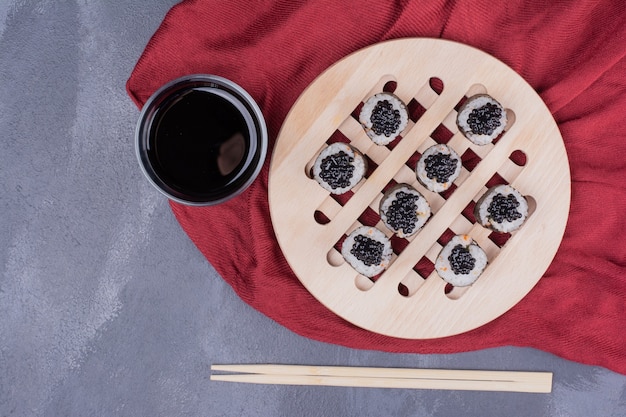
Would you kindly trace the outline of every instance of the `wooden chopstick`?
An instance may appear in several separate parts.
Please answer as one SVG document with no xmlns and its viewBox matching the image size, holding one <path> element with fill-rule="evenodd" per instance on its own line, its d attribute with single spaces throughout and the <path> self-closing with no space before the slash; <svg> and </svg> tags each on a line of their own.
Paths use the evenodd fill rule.
<svg viewBox="0 0 626 417">
<path fill-rule="evenodd" d="M 312 385 L 358 387 L 427 389 L 493 391 L 548 393 L 552 390 L 552 372 L 495 371 L 430 369 L 389 368 L 381 368 L 330 366 L 282 365 L 270 364 L 234 364 L 232 365 L 211 365 L 211 371 L 235 372 L 235 374 L 212 374 L 210 379 L 218 381 L 265 384 L 298 385 Z"/>
</svg>

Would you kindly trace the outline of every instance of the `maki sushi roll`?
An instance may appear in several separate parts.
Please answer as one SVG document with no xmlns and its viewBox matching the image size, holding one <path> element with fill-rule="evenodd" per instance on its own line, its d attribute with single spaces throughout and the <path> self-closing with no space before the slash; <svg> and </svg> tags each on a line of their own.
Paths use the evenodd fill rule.
<svg viewBox="0 0 626 417">
<path fill-rule="evenodd" d="M 528 203 L 525 197 L 518 191 L 509 185 L 499 185 L 489 189 L 478 201 L 474 209 L 474 214 L 478 223 L 497 232 L 507 233 L 518 229 L 524 222 L 528 215 Z"/>
<path fill-rule="evenodd" d="M 450 186 L 458 177 L 461 171 L 462 160 L 457 153 L 451 148 L 444 144 L 438 144 L 430 147 L 423 153 L 418 162 L 416 168 L 416 175 L 418 180 L 429 190 L 437 193 L 447 190 Z"/>
<path fill-rule="evenodd" d="M 381 219 L 386 226 L 400 237 L 407 237 L 416 233 L 426 222 L 430 216 L 431 212 L 430 205 L 423 195 L 408 184 L 399 184 L 387 191 L 380 202 L 379 211 Z"/>
<path fill-rule="evenodd" d="M 390 93 L 383 92 L 370 97 L 364 104 L 359 115 L 359 121 L 363 127 L 367 135 L 372 141 L 378 145 L 386 145 L 393 141 L 406 127 L 408 123 L 408 112 L 405 104 L 396 96 Z"/>
<path fill-rule="evenodd" d="M 501 104 L 490 96 L 485 94 L 478 94 L 467 99 L 458 112 L 457 119 L 457 125 L 461 132 L 472 142 L 478 145 L 485 145 L 490 143 L 503 132 L 507 122 L 507 115 L 505 110 Z"/>
<path fill-rule="evenodd" d="M 367 168 L 367 163 L 362 154 L 355 148 L 345 143 L 338 142 L 330 145 L 322 150 L 316 159 L 312 168 L 312 174 L 314 179 L 325 189 L 333 194 L 342 194 L 353 188 L 363 177 Z"/>
<path fill-rule="evenodd" d="M 468 286 L 474 283 L 483 272 L 487 264 L 487 257 L 485 253 L 479 245 L 475 243 L 471 237 L 467 235 L 455 235 L 443 248 L 437 258 L 435 264 L 436 271 L 443 280 L 456 287 L 461 287 Z"/>
<path fill-rule="evenodd" d="M 390 240 L 383 232 L 376 228 L 365 226 L 361 226 L 354 230 L 343 242 L 341 252 L 346 261 L 359 273 L 367 277 L 373 277 L 379 274 L 386 269 L 390 262 L 393 253 Z"/>
</svg>

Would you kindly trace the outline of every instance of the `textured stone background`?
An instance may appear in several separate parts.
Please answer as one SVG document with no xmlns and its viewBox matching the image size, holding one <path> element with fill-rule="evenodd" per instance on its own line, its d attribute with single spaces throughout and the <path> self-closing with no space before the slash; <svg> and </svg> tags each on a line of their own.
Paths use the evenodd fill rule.
<svg viewBox="0 0 626 417">
<path fill-rule="evenodd" d="M 568 362 L 541 351 L 511 347 L 454 355 L 401 355 L 348 349 L 304 339 L 255 311 L 239 300 L 190 242 L 173 217 L 165 199 L 142 177 L 134 155 L 133 134 L 139 112 L 125 94 L 125 83 L 145 44 L 175 0 L 90 1 L 50 0 L 0 0 L 0 282 L 0 416 L 387 416 L 626 416 L 626 377 L 602 369 Z M 383 366 L 540 370 L 554 371 L 553 394 L 533 394 L 241 385 L 209 382 L 209 368 L 212 363 L 265 362 Z"/>
</svg>

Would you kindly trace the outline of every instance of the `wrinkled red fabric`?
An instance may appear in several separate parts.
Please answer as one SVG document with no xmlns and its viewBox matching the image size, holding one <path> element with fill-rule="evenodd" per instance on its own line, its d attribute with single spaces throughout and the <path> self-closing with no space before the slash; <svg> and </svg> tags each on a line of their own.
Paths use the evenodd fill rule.
<svg viewBox="0 0 626 417">
<path fill-rule="evenodd" d="M 209 73 L 229 78 L 245 88 L 259 104 L 268 123 L 271 149 L 286 114 L 307 85 L 334 62 L 359 49 L 381 41 L 405 37 L 439 37 L 471 45 L 493 55 L 515 69 L 543 98 L 559 125 L 571 163 L 572 191 L 571 209 L 565 235 L 555 259 L 535 288 L 511 310 L 484 326 L 460 335 L 430 340 L 406 340 L 379 335 L 354 326 L 329 311 L 304 289 L 285 261 L 272 231 L 267 198 L 269 156 L 258 179 L 241 195 L 221 205 L 202 208 L 170 204 L 183 229 L 220 274 L 245 302 L 298 334 L 321 341 L 357 348 L 394 352 L 449 353 L 507 345 L 534 347 L 573 361 L 602 366 L 626 375 L 626 239 L 626 185 L 626 3 L 614 0 L 552 1 L 405 1 L 257 0 L 186 0 L 172 8 L 148 44 L 127 82 L 128 93 L 140 107 L 157 88 L 176 77 L 193 73 Z"/>
</svg>

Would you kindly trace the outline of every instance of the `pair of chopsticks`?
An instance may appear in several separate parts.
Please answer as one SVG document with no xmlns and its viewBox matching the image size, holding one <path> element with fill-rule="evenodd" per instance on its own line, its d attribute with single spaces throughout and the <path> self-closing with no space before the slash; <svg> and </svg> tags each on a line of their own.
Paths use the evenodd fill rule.
<svg viewBox="0 0 626 417">
<path fill-rule="evenodd" d="M 213 373 L 209 379 L 217 381 L 264 384 L 333 386 L 354 387 L 424 389 L 455 390 L 495 391 L 539 393 L 550 393 L 552 388 L 552 373 L 547 372 L 461 370 L 390 368 L 327 366 L 284 365 L 270 364 L 234 364 L 232 365 L 211 365 L 211 371 L 233 372 L 233 374 Z"/>
</svg>

